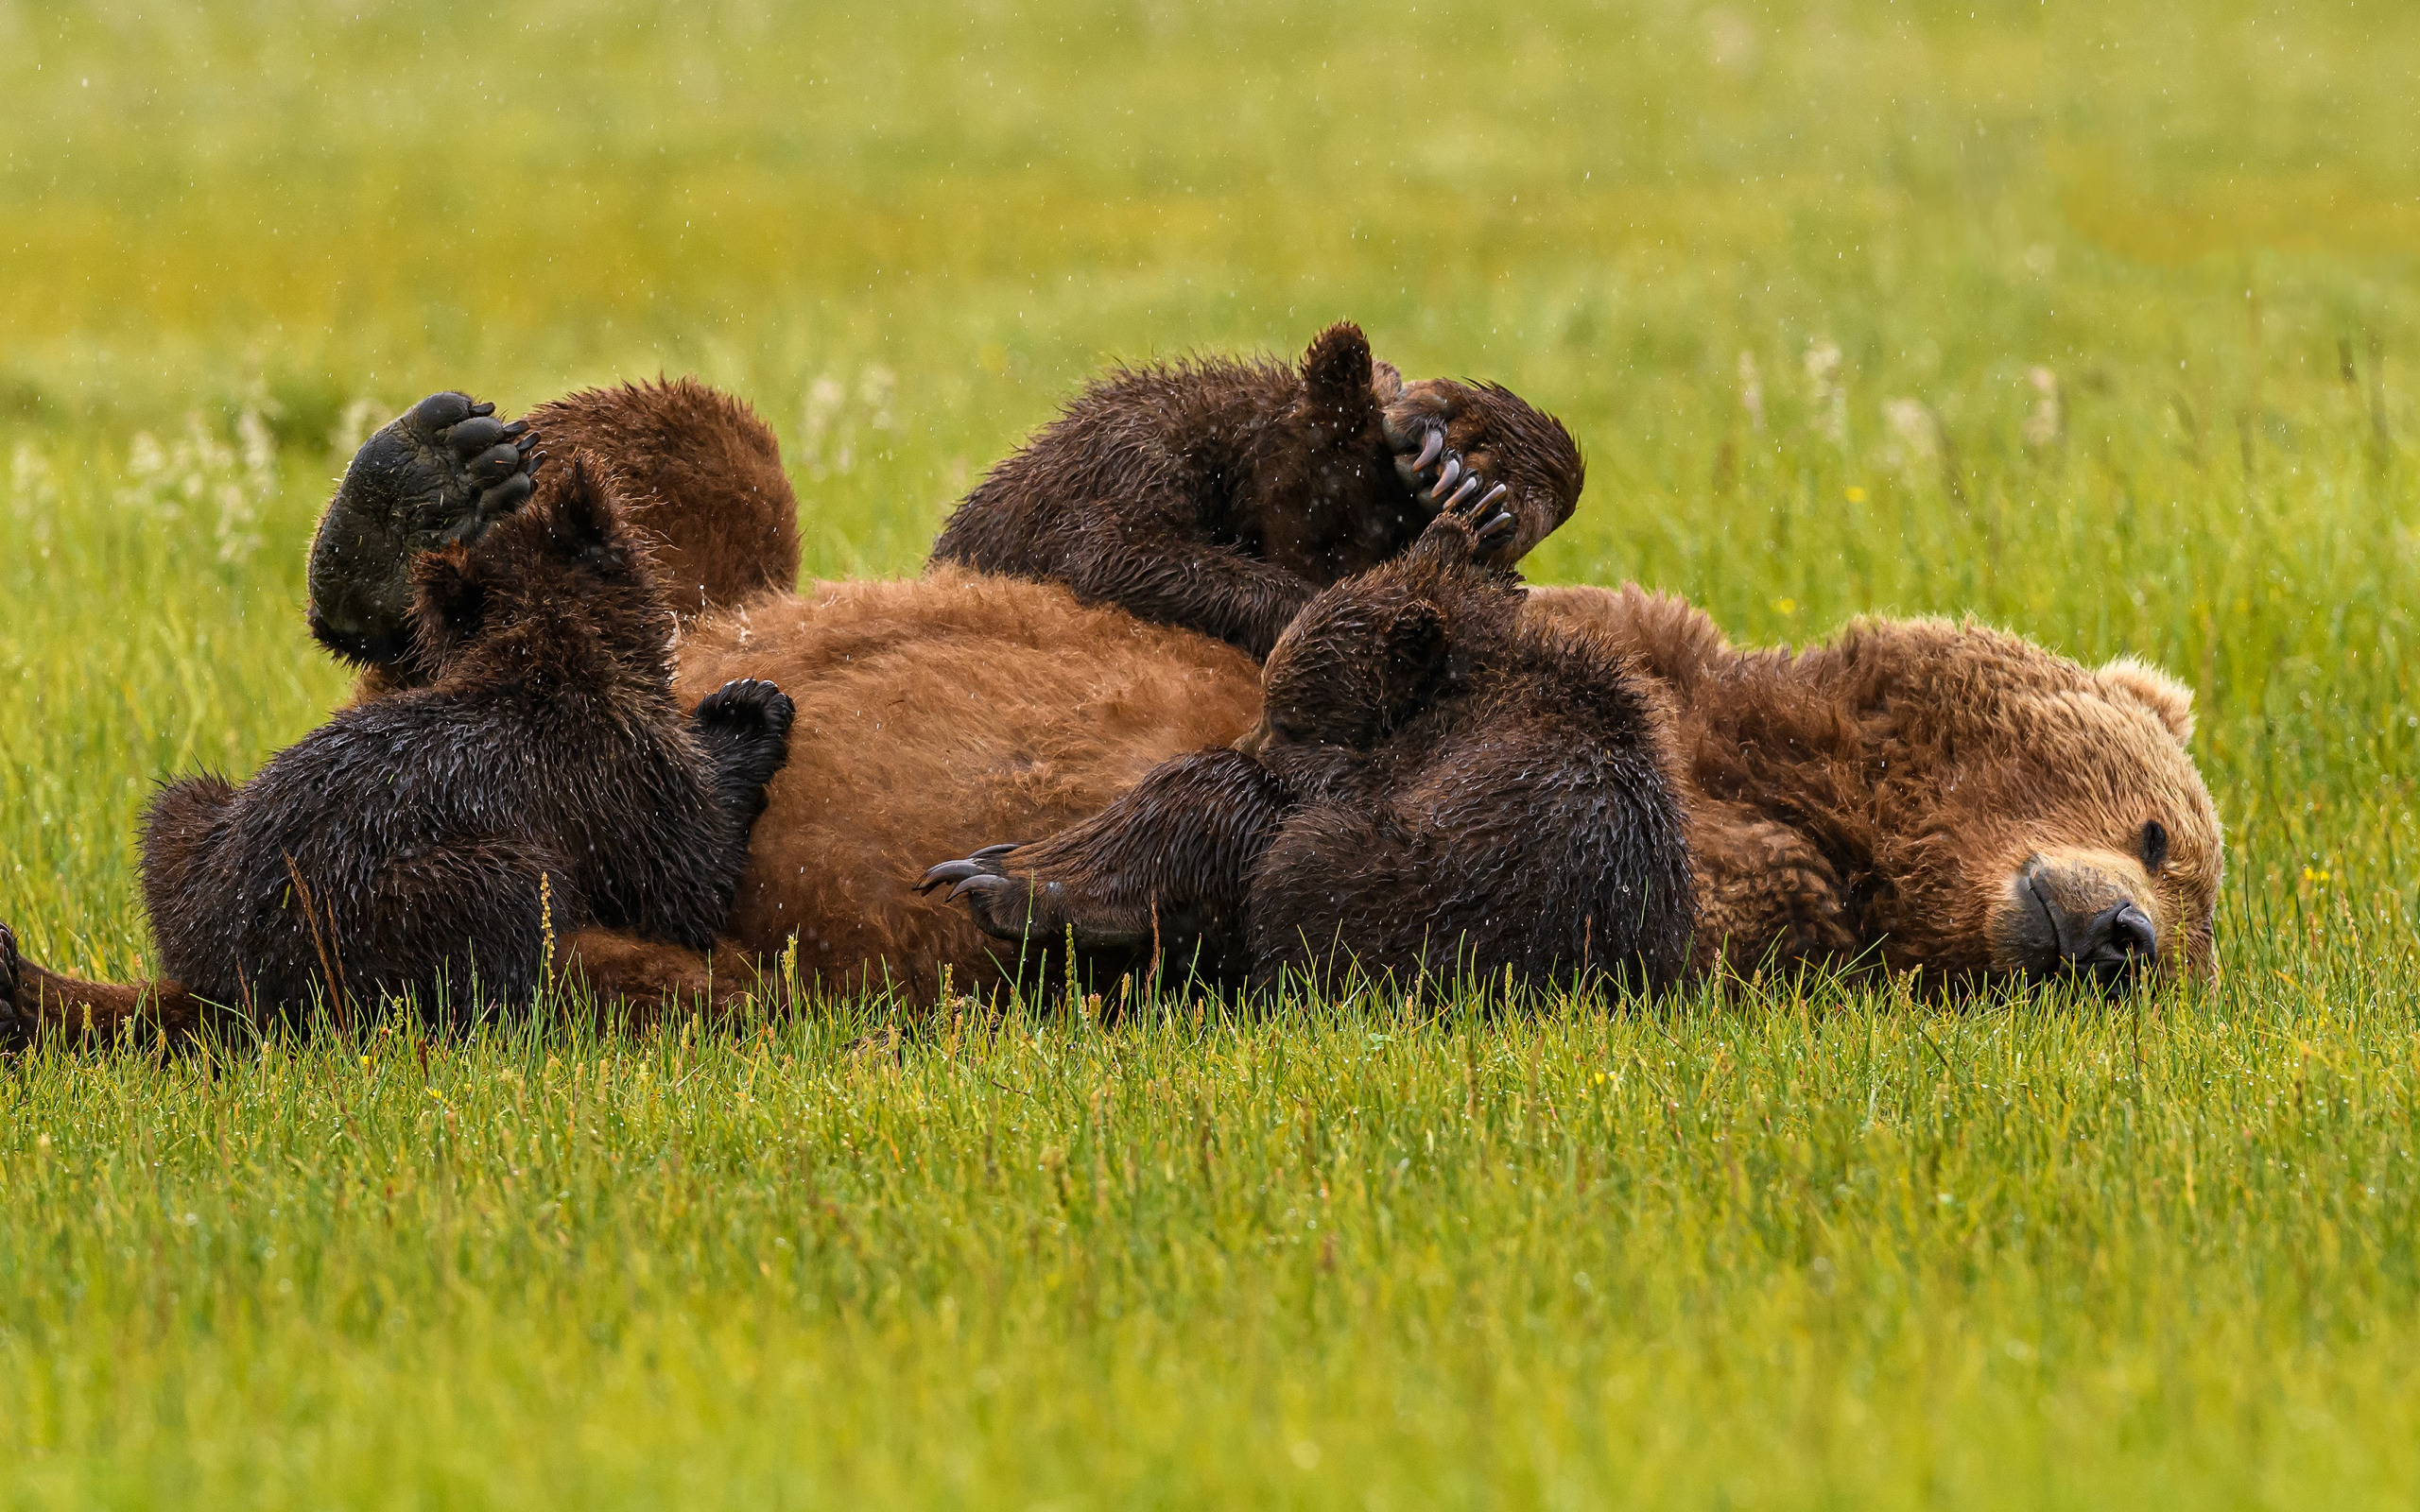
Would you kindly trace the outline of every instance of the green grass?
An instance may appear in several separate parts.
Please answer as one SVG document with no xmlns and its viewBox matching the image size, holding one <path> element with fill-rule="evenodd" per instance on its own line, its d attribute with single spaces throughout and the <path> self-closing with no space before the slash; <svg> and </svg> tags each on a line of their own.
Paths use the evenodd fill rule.
<svg viewBox="0 0 2420 1512">
<path fill-rule="evenodd" d="M 1742 640 L 1808 639 L 1857 611 L 1976 613 L 2084 659 L 2139 652 L 2196 687 L 2198 756 L 2231 830 L 2218 987 L 2129 1005 L 2000 1002 L 1954 1010 L 1824 984 L 1653 1005 L 1305 1005 L 1258 1020 L 1171 1003 L 1105 1030 L 1057 1004 L 897 1038 L 882 1005 L 842 1005 L 760 1034 L 603 1040 L 548 1026 L 422 1048 L 408 1036 L 265 1045 L 222 1064 L 44 1056 L 0 1070 L 0 1503 L 595 1504 L 2407 1504 L 2420 1472 L 2420 1245 L 2411 1122 L 2420 1075 L 2420 13 L 2397 5 L 1961 3 L 1115 9 L 451 8 L 0 9 L 0 911 L 40 960 L 114 974 L 142 967 L 131 827 L 157 778 L 204 765 L 241 772 L 320 720 L 345 686 L 300 630 L 302 540 L 359 421 L 449 384 L 523 406 L 578 383 L 688 369 L 749 394 L 780 430 L 802 492 L 810 573 L 910 572 L 949 500 L 1102 361 L 1212 346 L 1288 351 L 1346 314 L 1408 370 L 1498 377 L 1569 421 L 1592 464 L 1582 513 L 1531 559 L 1541 580 L 1641 580 L 1690 593 Z"/>
</svg>

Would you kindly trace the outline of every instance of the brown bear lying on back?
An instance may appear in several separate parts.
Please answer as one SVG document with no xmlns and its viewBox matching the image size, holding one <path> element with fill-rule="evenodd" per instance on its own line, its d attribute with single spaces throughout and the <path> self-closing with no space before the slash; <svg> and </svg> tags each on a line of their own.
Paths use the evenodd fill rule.
<svg viewBox="0 0 2420 1512">
<path fill-rule="evenodd" d="M 1245 735 L 1262 713 L 1258 668 L 1232 646 L 1080 602 L 1065 588 L 938 567 L 921 581 L 815 584 L 795 593 L 795 510 L 771 434 L 743 405 L 686 382 L 578 394 L 532 412 L 550 447 L 605 455 L 629 482 L 631 517 L 653 536 L 676 605 L 706 605 L 679 644 L 680 697 L 697 698 L 733 677 L 776 678 L 800 702 L 788 766 L 774 778 L 711 984 L 720 993 L 795 942 L 802 976 L 832 992 L 890 989 L 929 1002 L 946 971 L 960 989 L 983 990 L 1013 971 L 1020 950 L 990 939 L 960 909 L 912 892 L 926 866 L 1000 836 L 1039 840 L 1099 812 L 1163 761 Z M 2127 902 L 2143 914 L 2162 970 L 2206 963 L 2222 849 L 2216 816 L 2186 748 L 2190 696 L 2156 673 L 2122 662 L 2094 671 L 2008 636 L 1932 623 L 1862 622 L 1833 646 L 1790 654 L 1734 651 L 1698 610 L 1635 590 L 1531 589 L 1531 610 L 1589 617 L 1679 694 L 1685 799 L 1703 912 L 1700 951 L 1728 939 L 1735 961 L 1858 960 L 1945 969 L 1985 959 L 1993 976 L 2095 971 Z M 569 944 L 622 966 L 626 984 L 703 991 L 710 980 L 705 957 L 593 929 Z M 105 1026 L 146 1012 L 146 989 L 43 976 L 46 1000 Z M 366 600 L 400 563 L 367 548 L 328 581 Z M 2092 772 L 2100 796 L 2016 780 L 2055 761 Z M 1758 765 L 1774 740 L 1823 757 L 1794 777 Z M 473 514 L 477 491 L 430 493 L 433 529 Z M 500 443 L 481 432 L 463 443 L 473 459 Z M 1485 454 L 1484 429 L 1452 447 Z M 2107 917 L 2108 938 L 2072 927 Z M 391 667 L 365 678 L 365 695 L 385 686 Z M 14 956 L 1 944 L 0 997 Z"/>
</svg>

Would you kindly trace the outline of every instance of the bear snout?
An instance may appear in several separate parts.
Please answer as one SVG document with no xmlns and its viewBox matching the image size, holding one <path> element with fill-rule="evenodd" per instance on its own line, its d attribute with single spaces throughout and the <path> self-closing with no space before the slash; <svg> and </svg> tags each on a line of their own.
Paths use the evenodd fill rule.
<svg viewBox="0 0 2420 1512">
<path fill-rule="evenodd" d="M 2035 854 L 2014 873 L 1993 931 L 1997 964 L 2035 979 L 2086 976 L 2113 994 L 2159 966 L 2161 939 L 2152 902 L 2127 867 L 2093 858 Z"/>
</svg>

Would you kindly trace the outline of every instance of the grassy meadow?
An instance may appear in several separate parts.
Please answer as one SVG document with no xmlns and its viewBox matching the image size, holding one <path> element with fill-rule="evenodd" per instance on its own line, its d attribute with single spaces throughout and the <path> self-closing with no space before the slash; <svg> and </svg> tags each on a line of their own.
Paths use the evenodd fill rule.
<svg viewBox="0 0 2420 1512">
<path fill-rule="evenodd" d="M 1590 458 L 1582 513 L 1530 560 L 1540 581 L 1642 581 L 1691 594 L 1742 641 L 1805 641 L 1860 612 L 1975 614 L 2087 660 L 2139 653 L 2196 687 L 2196 753 L 2231 832 L 2218 985 L 2107 1005 L 2055 996 L 1949 1007 L 1819 981 L 1642 1004 L 1152 1003 L 1108 1025 L 1076 1003 L 906 1028 L 877 1001 L 723 1034 L 613 1038 L 535 1023 L 433 1044 L 388 1031 L 181 1060 L 46 1053 L 0 1064 L 0 1505 L 2408 1505 L 2420 1487 L 2420 13 L 2404 5 L 2043 0 L 1626 0 L 1598 5 L 886 6 L 242 3 L 177 9 L 0 2 L 0 912 L 36 960 L 95 973 L 143 970 L 132 827 L 155 781 L 203 765 L 241 774 L 320 721 L 346 685 L 300 626 L 306 531 L 354 440 L 423 391 L 459 386 L 517 409 L 579 384 L 688 370 L 748 395 L 779 431 L 801 494 L 810 574 L 908 574 L 955 496 L 1100 364 L 1205 348 L 1287 352 L 1349 316 L 1406 371 L 1497 378 L 1566 419 Z"/>
</svg>

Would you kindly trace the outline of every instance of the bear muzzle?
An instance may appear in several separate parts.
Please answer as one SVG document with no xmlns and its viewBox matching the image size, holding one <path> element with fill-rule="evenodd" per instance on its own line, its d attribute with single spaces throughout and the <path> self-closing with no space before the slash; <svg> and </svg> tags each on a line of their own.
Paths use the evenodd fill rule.
<svg viewBox="0 0 2420 1512">
<path fill-rule="evenodd" d="M 2112 995 L 2158 970 L 2162 944 L 2154 899 L 2139 868 L 2113 855 L 2035 853 L 2009 880 L 2007 895 L 1993 922 L 1993 946 L 1999 965 L 2035 979 L 2089 978 Z"/>
</svg>

